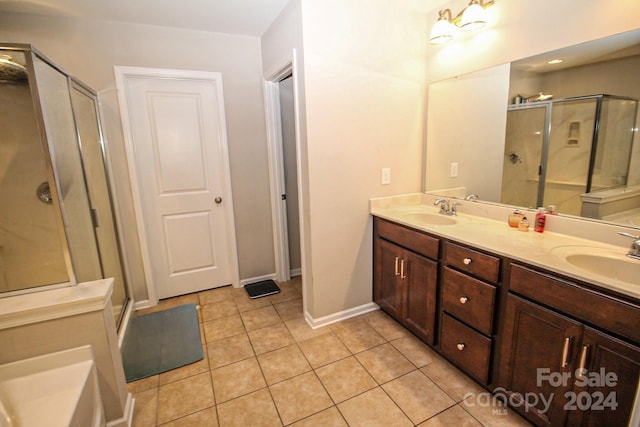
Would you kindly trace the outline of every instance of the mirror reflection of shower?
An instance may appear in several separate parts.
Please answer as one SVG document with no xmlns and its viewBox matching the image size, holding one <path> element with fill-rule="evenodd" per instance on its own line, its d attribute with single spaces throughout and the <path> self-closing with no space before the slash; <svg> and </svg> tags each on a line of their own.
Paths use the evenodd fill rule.
<svg viewBox="0 0 640 427">
<path fill-rule="evenodd" d="M 559 212 L 581 216 L 583 212 L 583 195 L 627 185 L 628 174 L 638 105 L 638 100 L 624 97 L 605 95 L 594 95 L 510 106 L 508 111 L 501 203 L 534 208 L 541 206 L 556 205 Z"/>
</svg>

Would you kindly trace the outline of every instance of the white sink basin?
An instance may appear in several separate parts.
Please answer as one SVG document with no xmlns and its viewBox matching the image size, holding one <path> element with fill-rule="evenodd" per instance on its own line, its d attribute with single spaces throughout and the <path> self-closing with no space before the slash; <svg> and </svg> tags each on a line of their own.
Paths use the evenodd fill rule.
<svg viewBox="0 0 640 427">
<path fill-rule="evenodd" d="M 593 247 L 581 246 L 562 246 L 552 250 L 552 253 L 562 257 L 568 263 L 577 268 L 592 274 L 638 286 L 640 286 L 640 261 L 627 257 L 625 251 L 618 251 Z"/>
<path fill-rule="evenodd" d="M 106 425 L 99 391 L 97 374 L 90 345 L 77 348 L 14 362 L 0 366 L 0 427 L 67 427 L 71 426 L 86 427 L 96 427 Z"/>
<path fill-rule="evenodd" d="M 447 216 L 442 214 L 422 212 L 411 212 L 402 215 L 402 217 L 409 221 L 413 221 L 418 223 L 434 225 L 452 225 L 457 223 L 457 219 L 451 216 Z"/>
</svg>

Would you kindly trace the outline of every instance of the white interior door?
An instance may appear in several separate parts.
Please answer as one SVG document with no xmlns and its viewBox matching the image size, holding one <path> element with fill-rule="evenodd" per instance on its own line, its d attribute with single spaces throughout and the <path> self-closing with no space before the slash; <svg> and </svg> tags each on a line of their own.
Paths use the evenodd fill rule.
<svg viewBox="0 0 640 427">
<path fill-rule="evenodd" d="M 221 73 L 116 67 L 120 105 L 130 166 L 134 183 L 134 196 L 147 277 L 150 301 L 226 285 L 239 283 L 224 111 Z"/>
</svg>

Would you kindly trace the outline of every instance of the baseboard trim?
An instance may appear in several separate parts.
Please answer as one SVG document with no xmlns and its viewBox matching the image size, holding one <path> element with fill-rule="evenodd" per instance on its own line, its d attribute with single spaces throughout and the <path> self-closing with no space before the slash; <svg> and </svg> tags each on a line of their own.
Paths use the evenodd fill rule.
<svg viewBox="0 0 640 427">
<path fill-rule="evenodd" d="M 137 311 L 138 310 L 149 308 L 153 306 L 150 302 L 151 301 L 147 299 L 147 300 L 136 301 L 134 305 L 134 309 Z"/>
<path fill-rule="evenodd" d="M 275 280 L 276 276 L 274 272 L 273 274 L 264 275 L 251 278 L 243 279 L 240 280 L 240 286 L 238 287 L 243 287 L 248 284 L 254 283 L 266 280 Z"/>
<path fill-rule="evenodd" d="M 131 319 L 135 304 L 132 299 L 128 301 L 125 307 L 125 311 L 122 317 L 120 325 L 118 329 L 118 343 L 120 348 L 122 348 L 123 341 L 129 326 L 129 324 Z"/>
<path fill-rule="evenodd" d="M 302 271 L 301 268 L 296 268 L 298 269 L 293 269 L 290 271 L 290 275 L 292 278 L 295 277 L 300 276 L 302 275 Z"/>
<path fill-rule="evenodd" d="M 127 393 L 123 417 L 115 420 L 109 421 L 106 423 L 106 427 L 133 427 L 133 420 L 135 401 L 131 393 Z"/>
<path fill-rule="evenodd" d="M 315 329 L 335 323 L 370 312 L 377 310 L 381 307 L 372 302 L 355 307 L 315 319 L 307 312 L 304 313 L 305 319 L 311 328 Z"/>
</svg>

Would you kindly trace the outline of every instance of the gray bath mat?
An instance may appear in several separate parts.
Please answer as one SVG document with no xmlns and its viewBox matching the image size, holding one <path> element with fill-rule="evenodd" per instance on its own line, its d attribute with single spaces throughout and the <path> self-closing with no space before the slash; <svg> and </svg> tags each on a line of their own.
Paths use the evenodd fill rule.
<svg viewBox="0 0 640 427">
<path fill-rule="evenodd" d="M 196 304 L 187 304 L 165 310 L 136 317 L 131 319 L 123 344 L 123 359 L 126 381 L 129 382 L 165 372 L 203 359 L 203 354 Z"/>
</svg>

